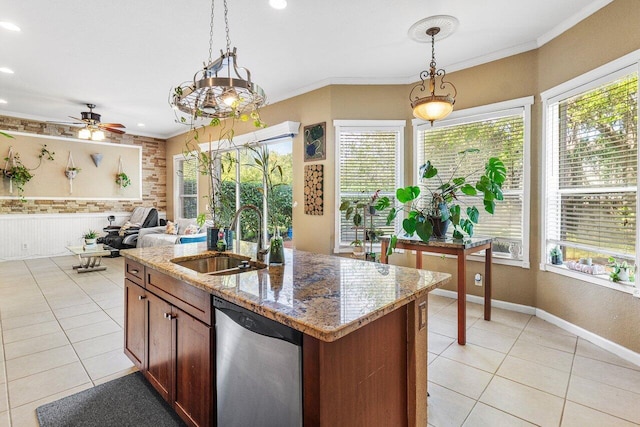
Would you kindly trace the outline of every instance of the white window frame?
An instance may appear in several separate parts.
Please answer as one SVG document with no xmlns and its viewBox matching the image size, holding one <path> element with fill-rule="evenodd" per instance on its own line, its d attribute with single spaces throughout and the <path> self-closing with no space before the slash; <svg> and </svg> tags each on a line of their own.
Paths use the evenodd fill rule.
<svg viewBox="0 0 640 427">
<path fill-rule="evenodd" d="M 600 276 L 590 275 L 571 270 L 565 267 L 547 264 L 547 222 L 546 215 L 548 204 L 546 183 L 544 176 L 550 157 L 549 148 L 553 135 L 547 125 L 549 106 L 559 101 L 588 91 L 594 88 L 613 82 L 618 78 L 636 71 L 640 77 L 640 49 L 610 62 L 541 93 L 542 104 L 541 155 L 542 166 L 540 220 L 541 231 L 540 236 L 540 270 L 558 274 L 623 292 L 634 294 L 635 287 L 610 281 L 605 275 Z M 640 266 L 640 228 L 636 228 L 636 255 L 635 264 Z M 640 203 L 636 203 L 636 219 L 640 214 Z M 640 189 L 640 172 L 635 186 Z M 640 89 L 637 99 L 640 105 Z M 640 149 L 637 154 L 640 157 Z M 637 163 L 640 165 L 640 158 Z M 640 127 L 640 118 L 638 122 Z"/>
<path fill-rule="evenodd" d="M 354 249 L 348 245 L 341 245 L 340 239 L 341 221 L 341 216 L 338 209 L 341 203 L 340 182 L 340 134 L 344 131 L 375 131 L 396 132 L 397 136 L 396 150 L 396 154 L 399 164 L 395 165 L 395 170 L 396 188 L 404 187 L 404 169 L 405 165 L 404 152 L 404 135 L 406 124 L 406 120 L 333 120 L 335 132 L 334 144 L 335 148 L 335 180 L 334 239 L 334 253 L 348 253 Z M 398 232 L 400 223 L 402 219 L 399 214 L 396 223 L 396 233 Z M 381 244 L 373 244 L 373 248 L 379 251 Z"/>
<path fill-rule="evenodd" d="M 498 264 L 521 267 L 526 269 L 530 269 L 530 213 L 531 181 L 531 107 L 534 102 L 534 96 L 520 98 L 471 108 L 455 111 L 445 119 L 434 122 L 433 128 L 467 123 L 475 121 L 485 120 L 523 113 L 524 126 L 523 131 L 523 177 L 522 234 L 522 257 L 518 260 L 494 256 L 492 258 L 494 264 Z M 430 122 L 419 119 L 412 120 L 413 128 L 413 158 L 415 164 L 418 158 L 419 130 L 431 126 Z M 466 256 L 468 261 L 485 262 L 484 252 L 478 253 Z M 414 182 L 420 182 L 419 169 L 420 165 L 414 164 Z M 424 255 L 435 256 L 442 256 L 438 254 L 425 252 Z"/>
<path fill-rule="evenodd" d="M 183 154 L 178 154 L 173 156 L 173 190 L 173 204 L 174 220 L 182 219 L 182 197 L 183 199 L 181 183 L 182 179 L 178 174 L 178 170 L 180 170 L 180 163 L 189 160 L 195 159 L 196 163 L 196 172 L 198 169 L 198 159 L 195 153 L 190 153 L 186 156 Z M 197 209 L 199 213 L 199 172 L 196 175 L 196 192 L 195 196 Z"/>
<path fill-rule="evenodd" d="M 300 123 L 292 121 L 286 121 L 276 125 L 233 137 L 233 144 L 229 144 L 229 140 L 219 140 L 198 144 L 202 151 L 209 152 L 210 148 L 221 147 L 227 146 L 229 148 L 221 148 L 221 151 L 235 151 L 239 159 L 239 151 L 244 145 L 249 144 L 268 145 L 291 141 L 293 152 L 293 139 L 298 134 Z M 268 233 L 266 232 L 268 224 L 268 217 L 266 197 L 266 183 L 263 181 L 263 194 L 262 227 L 263 231 L 262 235 L 263 245 L 268 245 Z M 236 165 L 236 198 L 235 203 L 236 212 L 240 207 L 240 165 Z M 235 231 L 236 235 L 236 245 L 239 245 L 241 237 L 239 232 L 241 223 L 237 223 Z M 294 199 L 293 204 L 295 207 L 296 203 Z"/>
</svg>

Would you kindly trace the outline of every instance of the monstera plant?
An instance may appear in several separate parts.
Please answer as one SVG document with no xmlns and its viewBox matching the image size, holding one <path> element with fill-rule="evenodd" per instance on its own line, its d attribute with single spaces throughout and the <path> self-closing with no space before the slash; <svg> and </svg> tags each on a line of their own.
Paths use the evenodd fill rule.
<svg viewBox="0 0 640 427">
<path fill-rule="evenodd" d="M 506 167 L 498 157 L 492 157 L 487 160 L 483 170 L 472 171 L 460 176 L 454 176 L 468 155 L 477 155 L 480 150 L 471 148 L 458 153 L 460 157 L 452 175 L 443 179 L 435 165 L 430 160 L 420 167 L 419 174 L 429 194 L 421 195 L 421 189 L 417 186 L 409 186 L 396 189 L 396 198 L 403 206 L 391 208 L 387 218 L 388 226 L 400 212 L 406 212 L 406 217 L 401 225 L 405 233 L 410 236 L 417 234 L 425 243 L 433 237 L 441 238 L 446 234 L 449 224 L 453 225 L 453 239 L 462 239 L 465 235 L 472 236 L 475 224 L 479 222 L 480 211 L 475 205 L 462 206 L 468 199 L 463 202 L 460 198 L 463 195 L 481 199 L 485 211 L 492 215 L 495 211 L 496 203 L 503 200 L 502 185 L 506 178 Z M 397 236 L 393 235 L 390 242 L 389 253 L 395 248 Z M 475 183 L 469 182 L 468 177 L 473 176 L 482 171 L 483 172 Z M 428 184 L 435 181 L 437 186 L 429 186 Z"/>
</svg>

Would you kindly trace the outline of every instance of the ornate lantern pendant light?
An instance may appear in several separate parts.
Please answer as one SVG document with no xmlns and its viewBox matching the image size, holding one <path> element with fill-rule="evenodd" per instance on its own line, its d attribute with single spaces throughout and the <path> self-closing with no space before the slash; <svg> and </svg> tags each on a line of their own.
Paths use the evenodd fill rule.
<svg viewBox="0 0 640 427">
<path fill-rule="evenodd" d="M 432 54 L 429 69 L 421 72 L 420 75 L 421 83 L 417 84 L 411 91 L 409 97 L 413 111 L 413 115 L 417 118 L 430 121 L 432 126 L 435 120 L 439 120 L 445 118 L 453 111 L 453 107 L 457 93 L 455 86 L 452 83 L 445 80 L 446 73 L 444 69 L 437 69 L 435 58 L 435 36 L 441 32 L 441 26 L 429 26 L 424 33 L 431 39 Z M 433 23 L 435 21 L 443 21 L 447 32 L 442 38 L 450 35 L 457 24 L 457 18 L 441 15 L 422 20 L 412 26 L 409 32 L 411 34 L 427 24 Z M 454 94 L 448 93 L 440 95 L 435 94 L 437 77 L 440 79 L 439 89 L 444 90 L 446 86 L 450 86 Z M 415 39 L 420 41 L 424 40 L 414 35 Z"/>
<path fill-rule="evenodd" d="M 189 116 L 189 120 L 181 117 L 180 122 L 188 124 L 199 118 L 223 119 L 230 117 L 238 117 L 243 114 L 249 114 L 265 104 L 266 98 L 263 89 L 251 80 L 251 74 L 249 70 L 237 65 L 237 48 L 231 49 L 229 33 L 227 0 L 223 0 L 226 41 L 226 51 L 220 51 L 220 57 L 212 62 L 214 15 L 214 0 L 211 2 L 211 13 L 209 49 L 209 58 L 203 69 L 196 72 L 192 80 L 183 83 L 171 89 L 169 103 L 173 108 Z"/>
</svg>

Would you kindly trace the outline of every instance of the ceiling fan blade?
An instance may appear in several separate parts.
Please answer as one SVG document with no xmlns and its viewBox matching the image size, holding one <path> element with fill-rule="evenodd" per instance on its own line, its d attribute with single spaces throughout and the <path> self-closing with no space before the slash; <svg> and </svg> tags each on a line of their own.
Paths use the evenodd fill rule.
<svg viewBox="0 0 640 427">
<path fill-rule="evenodd" d="M 98 126 L 102 127 L 121 128 L 125 128 L 125 126 L 121 124 L 117 123 L 99 123 Z"/>
<path fill-rule="evenodd" d="M 110 132 L 117 134 L 125 134 L 125 131 L 119 130 L 120 129 L 111 128 L 100 126 L 103 129 Z"/>
<path fill-rule="evenodd" d="M 85 123 L 85 121 L 83 119 L 71 116 L 68 116 L 71 118 L 75 120 L 79 121 L 83 123 Z"/>
<path fill-rule="evenodd" d="M 56 124 L 69 125 L 86 125 L 86 123 L 82 122 L 71 122 L 53 121 L 47 121 L 46 123 Z"/>
</svg>

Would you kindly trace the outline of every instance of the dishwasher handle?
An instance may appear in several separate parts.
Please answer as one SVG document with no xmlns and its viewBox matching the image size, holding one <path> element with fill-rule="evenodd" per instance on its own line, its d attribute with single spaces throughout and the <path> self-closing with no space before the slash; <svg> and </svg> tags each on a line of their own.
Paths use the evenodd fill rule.
<svg viewBox="0 0 640 427">
<path fill-rule="evenodd" d="M 261 335 L 286 341 L 298 346 L 302 346 L 302 333 L 287 326 L 253 312 L 237 305 L 214 296 L 213 303 L 214 308 L 221 311 L 237 324 L 248 330 Z"/>
</svg>

